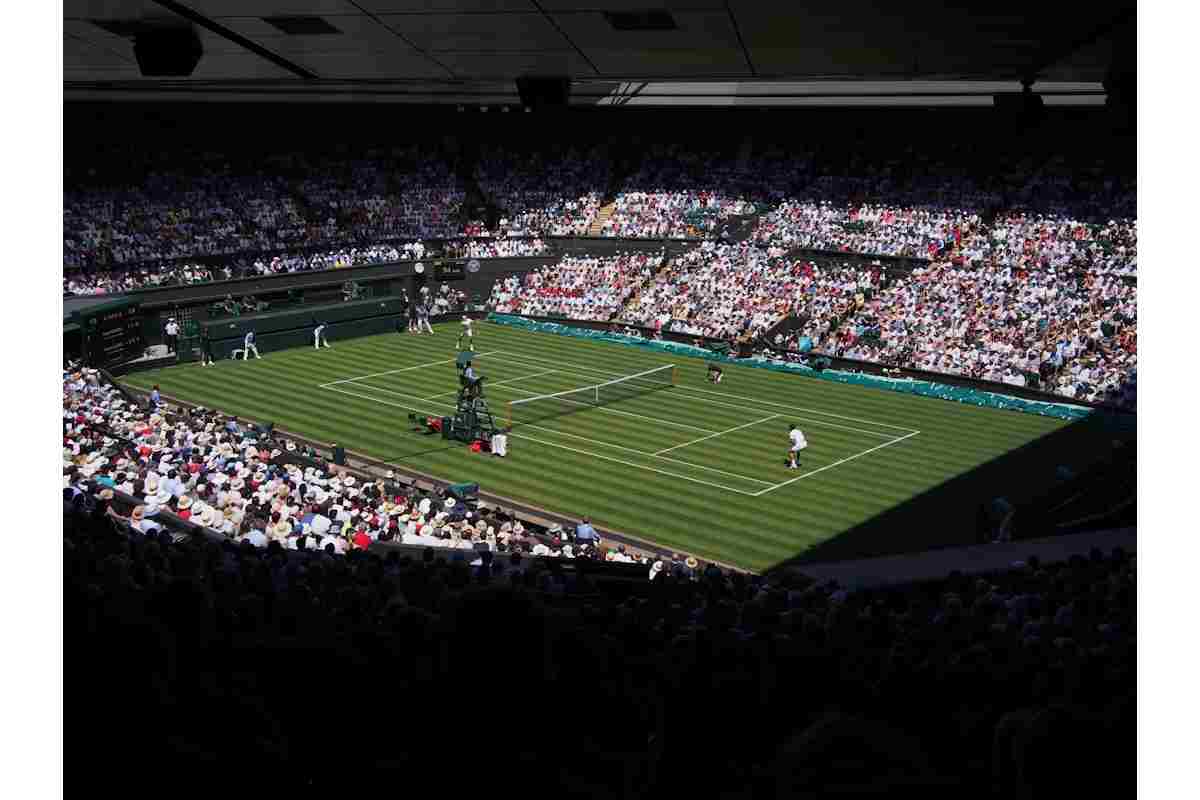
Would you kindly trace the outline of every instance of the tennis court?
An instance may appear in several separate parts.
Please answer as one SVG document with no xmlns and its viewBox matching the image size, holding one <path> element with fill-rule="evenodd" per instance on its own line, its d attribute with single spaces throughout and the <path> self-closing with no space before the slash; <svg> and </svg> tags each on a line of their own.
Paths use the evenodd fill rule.
<svg viewBox="0 0 1200 800">
<path fill-rule="evenodd" d="M 452 481 L 475 481 L 494 494 L 571 516 L 590 515 L 597 524 L 653 543 L 757 571 L 791 558 L 845 558 L 973 542 L 975 509 L 1001 491 L 1052 479 L 1055 464 L 1038 455 L 1034 444 L 1071 426 L 1061 420 L 996 410 L 731 365 L 719 386 L 705 381 L 705 361 L 607 343 L 524 331 L 486 323 L 477 326 L 475 366 L 494 414 L 501 419 L 512 402 L 514 421 L 507 459 L 471 453 L 466 446 L 412 428 L 407 414 L 451 415 L 458 387 L 454 346 L 459 326 L 448 322 L 431 335 L 390 334 L 333 342 L 333 350 L 302 348 L 264 353 L 261 361 L 219 363 L 213 368 L 184 365 L 128 376 L 127 383 L 143 388 L 159 383 L 163 394 L 274 424 L 279 428 Z M 1110 444 L 1111 436 L 1077 435 L 1069 444 L 1075 466 Z M 787 429 L 795 422 L 809 439 L 798 470 L 786 469 Z M 602 385 L 600 406 L 568 394 L 566 404 L 539 397 Z M 641 374 L 637 391 L 610 382 Z"/>
<path fill-rule="evenodd" d="M 512 439 L 607 461 L 612 464 L 743 495 L 760 496 L 915 436 L 919 430 L 812 409 L 806 409 L 672 383 L 673 364 L 626 375 L 592 366 L 556 363 L 519 351 L 490 350 L 475 354 L 475 368 L 488 378 L 483 382 L 494 413 L 515 426 Z M 319 385 L 322 389 L 430 414 L 451 414 L 458 385 L 450 360 L 353 376 Z M 813 443 L 802 455 L 806 470 L 777 481 L 785 465 L 786 430 L 794 423 L 808 429 Z M 413 384 L 443 389 L 424 395 L 411 393 Z"/>
</svg>

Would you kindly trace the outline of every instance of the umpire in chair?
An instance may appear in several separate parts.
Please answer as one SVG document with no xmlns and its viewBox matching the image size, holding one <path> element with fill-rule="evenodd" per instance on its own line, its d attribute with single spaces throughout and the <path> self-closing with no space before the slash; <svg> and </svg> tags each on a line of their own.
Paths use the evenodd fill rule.
<svg viewBox="0 0 1200 800">
<path fill-rule="evenodd" d="M 470 359 L 460 357 L 458 363 L 460 374 L 460 385 L 462 397 L 470 399 L 482 396 L 482 383 L 484 376 L 476 374 Z M 469 353 L 464 353 L 463 356 L 469 356 Z"/>
</svg>

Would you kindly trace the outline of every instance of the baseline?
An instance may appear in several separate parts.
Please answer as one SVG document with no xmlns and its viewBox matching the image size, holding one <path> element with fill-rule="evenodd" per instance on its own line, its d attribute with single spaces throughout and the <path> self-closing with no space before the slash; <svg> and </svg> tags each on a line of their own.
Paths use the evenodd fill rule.
<svg viewBox="0 0 1200 800">
<path fill-rule="evenodd" d="M 525 434 L 512 433 L 514 437 L 524 439 L 548 446 L 644 470 L 677 478 L 694 483 L 708 486 L 748 496 L 758 496 L 756 493 L 692 477 L 645 465 L 638 464 L 614 457 L 539 439 Z M 382 404 L 412 410 L 421 410 L 380 398 L 349 391 L 326 384 L 322 388 Z M 435 405 L 448 405 L 443 403 L 435 403 Z M 441 413 L 431 411 L 427 413 Z M 763 481 L 753 481 L 759 483 Z"/>
<path fill-rule="evenodd" d="M 753 495 L 757 497 L 775 490 L 812 476 L 824 471 L 893 445 L 917 435 L 921 432 L 914 431 L 906 435 L 901 436 L 889 441 L 840 460 L 761 490 Z"/>
</svg>

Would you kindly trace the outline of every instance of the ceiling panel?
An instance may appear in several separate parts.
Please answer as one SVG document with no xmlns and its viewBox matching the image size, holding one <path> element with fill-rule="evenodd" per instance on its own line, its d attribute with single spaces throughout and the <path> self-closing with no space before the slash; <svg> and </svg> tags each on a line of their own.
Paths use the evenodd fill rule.
<svg viewBox="0 0 1200 800">
<path fill-rule="evenodd" d="M 244 79 L 293 78 L 294 74 L 249 51 L 243 53 L 209 54 L 202 56 L 194 72 L 189 78 L 200 80 L 231 79 Z"/>
<path fill-rule="evenodd" d="M 621 80 L 687 78 L 764 77 L 815 78 L 838 76 L 857 79 L 972 76 L 1010 79 L 1040 65 L 1043 76 L 1069 80 L 1100 80 L 1112 61 L 1135 45 L 1114 46 L 1112 33 L 1090 34 L 1121 15 L 1128 27 L 1136 28 L 1136 7 L 1127 0 L 1105 9 L 1079 0 L 1050 3 L 1021 0 L 979 8 L 922 0 L 898 4 L 884 0 L 843 0 L 826 6 L 753 0 L 370 0 L 180 0 L 188 7 L 267 50 L 327 78 L 410 77 L 448 79 L 443 63 L 459 78 L 507 80 L 528 73 L 563 74 L 578 78 L 613 77 Z M 131 40 L 102 31 L 87 20 L 182 20 L 151 0 L 64 0 L 64 79 L 70 82 L 129 72 L 134 62 Z M 197 27 L 206 52 L 196 76 L 219 80 L 295 76 L 219 34 Z M 652 8 L 669 10 L 679 29 L 668 31 L 616 31 L 601 12 Z M 261 16 L 320 16 L 342 32 L 336 35 L 289 36 L 262 21 Z"/>
<path fill-rule="evenodd" d="M 741 50 L 715 50 L 709 49 L 687 50 L 666 49 L 644 50 L 613 50 L 589 48 L 585 51 L 603 77 L 669 76 L 692 77 L 715 76 L 748 76 L 752 75 Z"/>
<path fill-rule="evenodd" d="M 137 19 L 147 15 L 177 19 L 175 15 L 150 0 L 63 0 L 63 19 Z"/>
<path fill-rule="evenodd" d="M 414 52 L 401 52 L 390 51 L 362 53 L 328 52 L 309 52 L 292 59 L 297 63 L 310 69 L 324 79 L 345 79 L 364 78 L 368 79 L 389 78 L 398 80 L 420 78 L 447 78 L 447 72 L 428 59 Z"/>
<path fill-rule="evenodd" d="M 75 69 L 89 67 L 99 68 L 122 67 L 133 63 L 132 54 L 127 55 L 109 48 L 80 39 L 65 32 L 63 43 L 63 63 L 64 69 Z"/>
<path fill-rule="evenodd" d="M 546 12 L 561 11 L 643 11 L 648 9 L 677 11 L 688 10 L 719 10 L 725 12 L 726 0 L 541 0 L 540 5 Z"/>
<path fill-rule="evenodd" d="M 518 53 L 470 53 L 464 52 L 438 53 L 436 58 L 460 77 L 496 77 L 513 78 L 528 74 L 564 74 L 569 76 L 592 77 L 596 74 L 584 59 L 571 50 Z"/>
<path fill-rule="evenodd" d="M 286 34 L 257 18 L 220 17 L 214 21 L 245 37 L 275 52 L 300 53 L 309 51 L 324 52 L 361 52 L 389 49 L 413 50 L 400 37 L 386 26 L 366 15 L 331 17 L 326 20 L 341 32 L 333 34 L 295 36 Z M 216 34 L 210 35 L 240 49 L 240 46 Z"/>
<path fill-rule="evenodd" d="M 76 82 L 96 82 L 136 80 L 141 76 L 136 64 L 123 65 L 125 66 L 97 67 L 64 67 L 64 80 Z"/>
<path fill-rule="evenodd" d="M 464 13 L 487 12 L 537 12 L 537 5 L 531 0 L 356 0 L 363 9 L 379 14 L 408 12 L 413 13 L 450 12 Z"/>
<path fill-rule="evenodd" d="M 387 25 L 401 33 L 417 47 L 434 51 L 530 51 L 564 49 L 570 46 L 547 19 L 539 14 L 421 14 L 417 15 L 383 15 L 379 18 Z"/>
<path fill-rule="evenodd" d="M 779 46 L 747 45 L 751 58 L 759 75 L 806 76 L 869 74 L 874 76 L 905 74 L 911 71 L 917 51 L 916 46 L 906 40 L 895 39 L 883 45 L 871 45 L 864 42 L 861 36 L 849 33 L 837 33 L 830 31 L 823 36 L 822 46 L 818 48 L 792 45 Z"/>
<path fill-rule="evenodd" d="M 334 14 L 358 14 L 362 11 L 350 0 L 180 0 L 181 4 L 206 17 L 237 16 L 253 17 L 270 16 L 324 16 Z"/>
<path fill-rule="evenodd" d="M 64 20 L 64 35 L 70 35 L 77 39 L 102 46 L 127 55 L 132 61 L 133 57 L 132 41 L 112 34 L 89 22 L 77 20 Z"/>
<path fill-rule="evenodd" d="M 696 11 L 673 13 L 678 29 L 669 31 L 616 31 L 599 12 L 553 14 L 554 19 L 575 44 L 586 51 L 590 47 L 600 47 L 615 50 L 645 50 L 666 49 L 739 48 L 737 36 L 729 17 L 725 12 Z"/>
</svg>

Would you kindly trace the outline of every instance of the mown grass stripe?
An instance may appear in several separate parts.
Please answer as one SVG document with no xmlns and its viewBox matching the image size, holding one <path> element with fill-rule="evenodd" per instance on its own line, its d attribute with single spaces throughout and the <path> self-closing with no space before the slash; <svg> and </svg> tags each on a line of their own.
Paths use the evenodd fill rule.
<svg viewBox="0 0 1200 800">
<path fill-rule="evenodd" d="M 244 416 L 275 421 L 278 426 L 450 479 L 475 479 L 494 492 L 567 514 L 589 514 L 597 521 L 664 545 L 760 570 L 804 552 L 867 555 L 972 540 L 971 508 L 1014 483 L 1030 483 L 1029 473 L 1051 473 L 1039 449 L 1042 437 L 1066 434 L 1074 458 L 1096 457 L 1109 436 L 1057 420 L 827 382 L 731 365 L 720 388 L 704 382 L 704 360 L 484 325 L 475 349 L 501 351 L 495 359 L 479 358 L 481 371 L 498 381 L 554 367 L 555 373 L 518 380 L 489 392 L 496 412 L 506 398 L 571 388 L 668 363 L 679 365 L 680 387 L 621 400 L 610 408 L 718 431 L 779 412 L 781 418 L 667 452 L 681 464 L 619 450 L 624 460 L 708 480 L 725 471 L 724 485 L 756 491 L 797 475 L 783 468 L 786 423 L 798 420 L 812 444 L 801 459 L 806 469 L 818 468 L 879 444 L 900 427 L 922 434 L 755 498 L 517 438 L 506 461 L 473 455 L 461 446 L 408 431 L 405 408 L 424 405 L 449 413 L 454 396 L 411 401 L 383 390 L 418 397 L 456 390 L 453 344 L 457 330 L 450 324 L 429 337 L 386 335 L 334 342 L 334 350 L 297 349 L 264 354 L 263 360 L 205 368 L 183 365 L 128 377 L 130 385 L 161 384 L 164 392 Z M 584 410 L 543 422 L 538 438 L 570 444 L 570 434 L 650 452 L 702 435 L 642 418 Z M 319 388 L 320 384 L 439 361 L 445 363 L 369 378 L 352 390 L 363 398 Z M 606 454 L 614 451 L 578 440 L 579 450 Z M 933 518 L 912 516 L 929 507 Z"/>
</svg>

